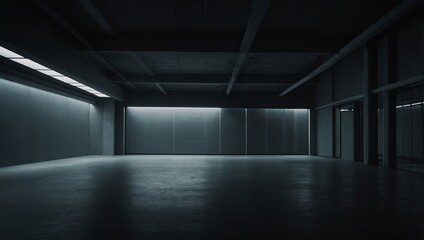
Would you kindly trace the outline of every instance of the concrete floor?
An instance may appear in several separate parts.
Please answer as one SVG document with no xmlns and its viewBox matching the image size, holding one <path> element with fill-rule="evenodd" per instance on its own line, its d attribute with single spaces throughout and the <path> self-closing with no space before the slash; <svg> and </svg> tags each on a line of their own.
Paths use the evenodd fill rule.
<svg viewBox="0 0 424 240">
<path fill-rule="evenodd" d="M 424 164 L 405 163 L 397 163 L 397 169 L 400 170 L 407 171 L 420 174 L 424 174 Z"/>
<path fill-rule="evenodd" d="M 62 160 L 4 168 L 0 168 L 0 239 L 155 239 L 371 239 L 424 239 L 424 176 L 407 172 L 370 167 L 357 163 L 341 160 L 301 156 L 124 156 L 120 157 L 88 157 Z"/>
</svg>

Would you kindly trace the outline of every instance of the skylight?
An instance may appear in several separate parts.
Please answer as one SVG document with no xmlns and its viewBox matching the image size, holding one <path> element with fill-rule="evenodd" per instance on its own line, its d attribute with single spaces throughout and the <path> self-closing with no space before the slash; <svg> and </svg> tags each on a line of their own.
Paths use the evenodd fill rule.
<svg viewBox="0 0 424 240">
<path fill-rule="evenodd" d="M 0 56 L 7 58 L 10 60 L 37 71 L 45 75 L 50 77 L 77 88 L 94 95 L 98 97 L 109 97 L 109 96 L 96 90 L 81 83 L 69 77 L 65 76 L 38 63 L 15 53 L 5 48 L 0 46 Z"/>
</svg>

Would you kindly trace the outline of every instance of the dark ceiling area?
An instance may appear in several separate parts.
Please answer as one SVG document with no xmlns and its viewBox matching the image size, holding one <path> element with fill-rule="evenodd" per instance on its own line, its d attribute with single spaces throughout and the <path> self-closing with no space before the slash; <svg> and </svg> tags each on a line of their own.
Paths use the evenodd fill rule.
<svg viewBox="0 0 424 240">
<path fill-rule="evenodd" d="M 257 0 L 248 1 L 244 0 L 187 0 L 183 1 L 171 0 L 74 0 L 56 1 L 38 0 L 24 1 L 2 1 L 3 30 L 21 26 L 21 32 L 1 38 L 16 43 L 12 40 L 19 38 L 18 45 L 38 57 L 36 50 L 42 55 L 43 42 L 51 41 L 70 51 L 69 60 L 63 53 L 58 61 L 53 57 L 39 56 L 52 64 L 63 63 L 58 67 L 82 78 L 90 76 L 84 68 L 88 66 L 94 66 L 100 78 L 120 87 L 125 94 L 190 95 L 196 94 L 213 95 L 251 94 L 276 96 L 307 75 L 338 52 L 341 48 L 398 4 L 400 0 L 360 0 L 350 1 L 328 0 L 283 1 Z M 313 88 L 315 83 L 308 82 L 298 90 Z M 4 11 L 9 8 L 19 8 L 20 16 L 14 11 Z M 74 60 L 75 56 L 85 61 Z M 42 32 L 49 32 L 41 37 Z M 39 47 L 33 45 L 40 43 Z"/>
</svg>

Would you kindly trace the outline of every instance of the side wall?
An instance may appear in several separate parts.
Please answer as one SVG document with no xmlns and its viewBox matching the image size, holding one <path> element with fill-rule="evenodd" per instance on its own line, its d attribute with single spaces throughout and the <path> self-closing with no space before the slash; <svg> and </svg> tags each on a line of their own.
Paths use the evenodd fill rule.
<svg viewBox="0 0 424 240">
<path fill-rule="evenodd" d="M 330 153 L 334 153 L 341 152 L 341 157 L 347 159 L 353 159 L 353 113 L 344 113 L 340 121 L 341 137 L 334 137 L 337 133 L 337 126 L 331 122 L 337 118 L 332 110 L 336 107 L 343 107 L 343 105 L 351 105 L 353 100 L 349 102 L 344 100 L 354 97 L 356 100 L 363 101 L 360 95 L 364 93 L 364 59 L 363 48 L 359 48 L 341 61 L 323 73 L 316 77 L 316 93 L 315 91 L 317 114 L 317 153 L 321 156 L 331 156 Z M 416 77 L 424 76 L 424 12 L 422 8 L 411 13 L 375 39 L 368 43 L 371 47 L 377 49 L 377 64 L 373 67 L 377 73 L 373 80 L 377 82 L 378 87 L 386 86 L 389 82 L 401 82 Z M 381 156 L 384 149 L 383 144 L 384 138 L 383 129 L 383 117 L 382 94 L 378 94 L 379 100 L 378 142 L 378 151 Z M 386 39 L 392 39 L 394 44 L 390 49 L 394 52 L 390 57 L 393 58 L 394 65 L 388 69 L 385 63 L 389 58 L 384 44 Z M 409 146 L 403 141 L 398 141 L 398 152 L 402 152 L 401 148 Z M 412 138 L 402 129 L 398 129 L 398 135 L 400 134 L 407 139 Z M 397 111 L 399 115 L 403 111 Z M 336 142 L 340 138 L 341 142 Z"/>
<path fill-rule="evenodd" d="M 0 80 L 0 166 L 6 166 L 30 163 L 49 160 L 81 156 L 93 154 L 102 154 L 103 148 L 100 141 L 103 137 L 101 128 L 103 121 L 103 108 L 101 104 L 95 106 L 91 104 L 45 91 L 23 85 L 2 79 Z"/>
</svg>

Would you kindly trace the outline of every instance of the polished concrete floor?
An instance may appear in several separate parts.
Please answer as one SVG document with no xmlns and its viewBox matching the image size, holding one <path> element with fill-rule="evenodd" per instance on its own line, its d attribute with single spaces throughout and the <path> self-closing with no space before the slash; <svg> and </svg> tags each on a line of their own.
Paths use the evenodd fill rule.
<svg viewBox="0 0 424 240">
<path fill-rule="evenodd" d="M 0 239 L 125 239 L 424 239 L 424 176 L 419 174 L 367 166 L 357 163 L 341 160 L 301 156 L 123 156 L 119 157 L 86 157 L 10 167 L 0 169 Z"/>
</svg>

